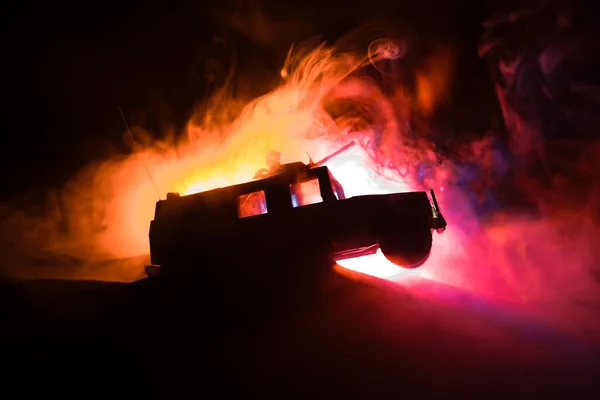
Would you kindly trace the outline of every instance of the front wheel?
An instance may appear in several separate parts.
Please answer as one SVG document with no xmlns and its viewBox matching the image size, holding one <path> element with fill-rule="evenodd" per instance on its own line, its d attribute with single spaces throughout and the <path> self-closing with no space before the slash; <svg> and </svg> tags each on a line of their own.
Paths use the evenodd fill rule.
<svg viewBox="0 0 600 400">
<path fill-rule="evenodd" d="M 416 268 L 424 264 L 429 257 L 432 246 L 432 234 L 431 229 L 427 226 L 421 226 L 408 229 L 403 229 L 393 232 L 387 232 L 380 235 L 379 242 L 379 246 L 382 253 L 388 260 L 397 265 L 404 268 Z"/>
</svg>

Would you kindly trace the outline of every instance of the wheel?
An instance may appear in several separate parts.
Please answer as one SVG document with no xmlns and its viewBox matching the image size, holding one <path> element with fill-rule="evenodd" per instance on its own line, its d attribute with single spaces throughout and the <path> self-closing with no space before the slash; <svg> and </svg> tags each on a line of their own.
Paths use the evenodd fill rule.
<svg viewBox="0 0 600 400">
<path fill-rule="evenodd" d="M 431 229 L 427 226 L 420 226 L 415 228 L 401 228 L 397 231 L 393 232 L 388 232 L 381 234 L 379 241 L 379 246 L 382 253 L 388 260 L 397 265 L 404 268 L 416 268 L 424 264 L 429 257 L 432 246 L 432 236 Z"/>
</svg>

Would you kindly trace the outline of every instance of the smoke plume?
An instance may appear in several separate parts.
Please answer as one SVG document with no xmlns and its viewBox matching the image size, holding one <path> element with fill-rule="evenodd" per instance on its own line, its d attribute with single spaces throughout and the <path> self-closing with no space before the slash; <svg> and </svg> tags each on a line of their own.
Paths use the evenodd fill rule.
<svg viewBox="0 0 600 400">
<path fill-rule="evenodd" d="M 374 54 L 367 48 L 349 50 L 325 44 L 293 46 L 282 69 L 279 87 L 245 104 L 222 88 L 216 91 L 201 115 L 195 115 L 181 135 L 142 144 L 132 143 L 132 153 L 87 166 L 58 191 L 48 194 L 43 207 L 36 211 L 25 204 L 3 206 L 1 227 L 4 237 L 14 238 L 4 243 L 4 271 L 16 277 L 59 276 L 128 280 L 139 278 L 148 252 L 148 229 L 156 201 L 170 191 L 186 194 L 250 180 L 254 172 L 263 166 L 266 153 L 274 149 L 282 152 L 282 162 L 307 161 L 307 151 L 315 161 L 354 139 L 360 147 L 327 163 L 349 195 L 435 189 L 449 226 L 443 235 L 435 236 L 432 257 L 418 272 L 423 277 L 495 297 L 542 304 L 563 315 L 594 314 L 600 310 L 599 249 L 597 245 L 599 196 L 596 178 L 600 153 L 588 145 L 582 150 L 577 143 L 566 168 L 544 143 L 540 131 L 543 118 L 533 112 L 522 114 L 507 102 L 506 88 L 497 88 L 511 140 L 505 149 L 494 131 L 484 138 L 457 146 L 451 153 L 439 151 L 435 138 L 446 134 L 425 132 L 431 117 L 452 88 L 453 51 L 450 45 L 441 44 L 420 62 L 412 62 L 409 70 L 392 46 Z M 584 177 L 584 188 L 571 180 Z M 585 329 L 599 329 L 590 322 Z M 74 265 L 64 273 L 64 265 Z"/>
</svg>

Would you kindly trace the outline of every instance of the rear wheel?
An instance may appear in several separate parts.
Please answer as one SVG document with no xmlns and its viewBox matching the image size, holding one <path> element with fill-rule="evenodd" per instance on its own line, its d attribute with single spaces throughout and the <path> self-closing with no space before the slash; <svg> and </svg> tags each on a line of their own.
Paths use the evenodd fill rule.
<svg viewBox="0 0 600 400">
<path fill-rule="evenodd" d="M 422 225 L 417 227 L 407 229 L 403 229 L 393 232 L 386 232 L 381 234 L 379 240 L 379 246 L 383 254 L 388 260 L 397 265 L 404 268 L 416 268 L 424 264 L 429 257 L 432 246 L 432 236 L 431 229 L 427 226 Z"/>
</svg>

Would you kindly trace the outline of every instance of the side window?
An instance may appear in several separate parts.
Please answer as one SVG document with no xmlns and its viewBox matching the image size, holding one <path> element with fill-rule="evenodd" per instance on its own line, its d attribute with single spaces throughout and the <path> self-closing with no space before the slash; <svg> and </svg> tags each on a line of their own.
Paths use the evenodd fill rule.
<svg viewBox="0 0 600 400">
<path fill-rule="evenodd" d="M 238 197 L 238 214 L 239 218 L 242 218 L 259 215 L 268 213 L 266 201 L 265 192 L 261 190 L 247 194 L 242 195 Z"/>
<path fill-rule="evenodd" d="M 308 205 L 318 203 L 323 201 L 320 189 L 319 182 L 317 178 L 311 180 L 290 185 L 290 191 L 292 199 L 292 204 L 294 208 L 296 207 Z"/>
</svg>

